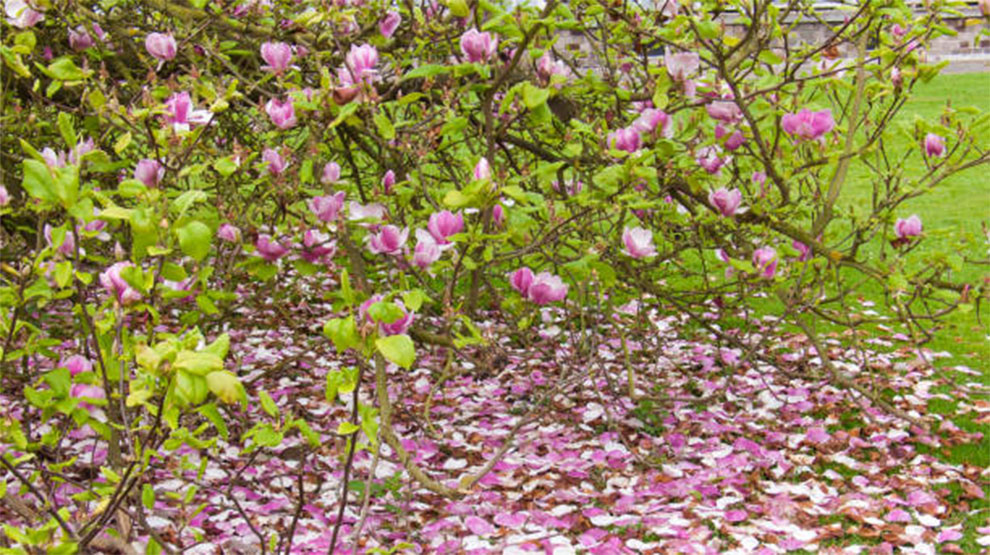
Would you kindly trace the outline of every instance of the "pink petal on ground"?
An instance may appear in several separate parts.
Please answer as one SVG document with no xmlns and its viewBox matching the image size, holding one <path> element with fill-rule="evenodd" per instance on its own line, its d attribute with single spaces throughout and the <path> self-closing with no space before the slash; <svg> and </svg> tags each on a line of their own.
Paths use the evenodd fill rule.
<svg viewBox="0 0 990 555">
<path fill-rule="evenodd" d="M 516 512 L 518 513 L 500 513 L 495 516 L 494 521 L 500 526 L 511 528 L 519 528 L 527 521 L 527 514 Z"/>
<path fill-rule="evenodd" d="M 921 490 L 914 490 L 907 496 L 907 503 L 914 507 L 937 502 L 937 499 L 928 492 Z"/>
<path fill-rule="evenodd" d="M 476 516 L 468 516 L 464 522 L 465 526 L 473 533 L 477 535 L 485 535 L 493 533 L 495 529 L 488 521 Z"/>
<path fill-rule="evenodd" d="M 748 517 L 748 513 L 744 510 L 731 510 L 726 512 L 725 515 L 726 520 L 733 523 L 738 522 L 745 521 Z"/>
<path fill-rule="evenodd" d="M 892 522 L 911 522 L 912 520 L 910 515 L 905 511 L 901 509 L 894 509 L 888 513 L 885 517 L 887 521 Z"/>
<path fill-rule="evenodd" d="M 945 529 L 940 532 L 935 540 L 939 543 L 954 541 L 961 539 L 963 535 L 961 531 L 957 529 Z"/>
<path fill-rule="evenodd" d="M 824 443 L 830 439 L 830 435 L 826 432 L 824 428 L 820 427 L 813 427 L 809 428 L 806 434 L 806 439 L 813 443 Z"/>
</svg>

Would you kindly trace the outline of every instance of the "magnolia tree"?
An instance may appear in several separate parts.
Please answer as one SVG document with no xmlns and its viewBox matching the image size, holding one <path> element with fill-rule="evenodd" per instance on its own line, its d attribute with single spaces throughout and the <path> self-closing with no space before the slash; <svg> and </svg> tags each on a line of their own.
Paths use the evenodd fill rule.
<svg viewBox="0 0 990 555">
<path fill-rule="evenodd" d="M 448 486 L 419 468 L 391 428 L 389 372 L 410 368 L 425 349 L 484 361 L 504 338 L 525 346 L 539 328 L 562 325 L 591 354 L 599 325 L 618 325 L 623 337 L 649 337 L 654 314 L 678 312 L 747 364 L 759 360 L 784 330 L 801 330 L 817 348 L 823 331 L 868 331 L 900 323 L 920 343 L 952 309 L 972 306 L 985 292 L 954 278 L 966 262 L 985 256 L 983 239 L 938 230 L 943 248 L 918 250 L 932 232 L 902 204 L 989 158 L 987 116 L 946 108 L 938 120 L 891 125 L 916 84 L 931 79 L 940 68 L 924 62 L 927 42 L 950 31 L 940 22 L 946 3 L 862 2 L 842 9 L 821 43 L 805 43 L 790 34 L 801 22 L 820 21 L 810 2 L 555 2 L 534 8 L 486 2 L 262 1 L 217 3 L 146 0 L 94 3 L 6 0 L 2 47 L 2 230 L 0 447 L 11 539 L 54 551 L 127 548 L 127 538 L 144 538 L 152 551 L 179 549 L 181 541 L 156 534 L 146 512 L 164 503 L 188 503 L 193 499 L 157 499 L 148 476 L 191 448 L 208 458 L 220 443 L 242 448 L 245 460 L 299 433 L 315 448 L 330 437 L 346 437 L 344 488 L 355 450 L 387 443 L 413 480 L 451 498 L 469 491 L 493 464 Z M 235 310 L 262 297 L 333 299 L 323 332 L 352 369 L 327 374 L 327 401 L 346 396 L 354 417 L 334 431 L 317 429 L 303 418 L 282 418 L 266 392 L 244 389 L 223 330 Z M 881 291 L 887 308 L 870 320 L 849 314 L 848 302 L 864 291 Z M 817 349 L 832 382 L 872 395 Z M 485 336 L 475 324 L 481 318 L 499 320 L 502 337 Z M 90 455 L 68 459 L 59 447 L 89 441 Z M 843 202 L 852 186 L 866 203 Z M 776 329 L 758 318 L 775 315 Z"/>
</svg>

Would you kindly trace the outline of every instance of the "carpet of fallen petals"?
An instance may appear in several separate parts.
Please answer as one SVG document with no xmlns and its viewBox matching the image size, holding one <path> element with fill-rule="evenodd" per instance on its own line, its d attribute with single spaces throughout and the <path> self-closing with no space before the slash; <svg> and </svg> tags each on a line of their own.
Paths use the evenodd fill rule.
<svg viewBox="0 0 990 555">
<path fill-rule="evenodd" d="M 624 346 L 604 321 L 585 337 L 563 326 L 562 315 L 548 308 L 529 345 L 493 341 L 498 357 L 456 357 L 449 379 L 438 385 L 446 349 L 421 344 L 414 370 L 388 369 L 397 433 L 417 464 L 435 479 L 456 488 L 461 477 L 484 466 L 519 418 L 534 417 L 513 440 L 513 447 L 463 499 L 449 500 L 432 493 L 410 479 L 384 444 L 377 462 L 371 501 L 360 538 L 352 537 L 361 510 L 359 493 L 372 467 L 374 447 L 358 450 L 337 553 L 380 551 L 439 553 L 656 553 L 911 552 L 956 552 L 970 500 L 986 495 L 987 469 L 944 463 L 933 454 L 951 445 L 979 440 L 925 407 L 944 379 L 899 339 L 875 340 L 877 351 L 845 350 L 831 338 L 831 355 L 841 370 L 868 387 L 879 379 L 895 390 L 892 402 L 902 411 L 931 423 L 932 434 L 887 413 L 859 394 L 836 388 L 820 376 L 821 362 L 799 334 L 775 340 L 764 358 L 777 361 L 774 366 L 747 362 L 742 352 L 681 334 L 686 319 L 675 314 L 651 314 L 652 333 L 627 341 L 638 400 L 628 398 Z M 161 537 L 194 553 L 259 553 L 272 536 L 283 548 L 295 521 L 291 552 L 326 553 L 340 500 L 345 443 L 333 432 L 350 415 L 349 395 L 330 403 L 324 397 L 325 376 L 354 362 L 337 354 L 319 331 L 332 310 L 325 302 L 273 303 L 243 291 L 246 302 L 224 326 L 234 340 L 228 365 L 246 384 L 251 402 L 247 413 L 230 410 L 230 439 L 202 450 L 182 447 L 146 478 L 158 493 L 148 521 Z M 266 419 L 255 398 L 260 388 L 271 394 L 284 418 L 303 418 L 322 436 L 322 446 L 311 450 L 299 434 L 288 434 L 280 446 L 245 457 L 240 436 L 250 419 Z M 84 430 L 63 446 L 85 461 L 101 457 L 105 444 Z M 505 324 L 494 314 L 477 318 L 484 335 L 498 339 Z M 954 393 L 959 412 L 988 413 L 987 404 Z M 76 515 L 94 508 L 67 498 L 74 490 L 68 487 L 60 496 Z M 360 389 L 363 402 L 374 403 L 374 380 L 365 375 Z M 990 546 L 990 522 L 982 522 L 977 543 Z M 433 396 L 429 419 L 422 412 L 431 391 Z M 181 457 L 199 471 L 181 470 Z M 18 410 L 8 398 L 3 410 Z M 191 499 L 180 498 L 195 484 Z"/>
</svg>

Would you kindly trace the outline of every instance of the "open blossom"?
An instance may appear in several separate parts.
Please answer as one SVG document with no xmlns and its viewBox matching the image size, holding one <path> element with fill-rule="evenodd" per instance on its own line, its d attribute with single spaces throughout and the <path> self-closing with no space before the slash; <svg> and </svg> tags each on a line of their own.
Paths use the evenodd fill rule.
<svg viewBox="0 0 990 555">
<path fill-rule="evenodd" d="M 175 58 L 177 51 L 177 42 L 171 34 L 161 33 L 156 33 L 148 34 L 145 40 L 145 46 L 148 53 L 157 59 L 163 61 L 168 61 Z"/>
<path fill-rule="evenodd" d="M 189 131 L 191 125 L 208 123 L 212 117 L 212 113 L 207 110 L 195 110 L 189 92 L 181 92 L 175 94 L 167 100 L 165 106 L 168 112 L 166 116 L 166 121 L 172 124 L 177 132 Z"/>
<path fill-rule="evenodd" d="M 338 78 L 343 86 L 349 87 L 361 83 L 371 84 L 377 76 L 378 51 L 374 46 L 367 44 L 352 45 L 349 52 L 345 57 L 345 66 L 338 69 Z"/>
<path fill-rule="evenodd" d="M 119 302 L 124 305 L 130 304 L 141 299 L 141 294 L 130 286 L 121 275 L 123 269 L 134 266 L 131 262 L 117 262 L 100 274 L 100 281 L 105 290 L 113 296 Z"/>
<path fill-rule="evenodd" d="M 463 217 L 461 213 L 454 214 L 447 210 L 435 213 L 430 216 L 427 227 L 428 231 L 440 245 L 450 244 L 449 237 L 462 231 L 464 227 Z"/>
<path fill-rule="evenodd" d="M 417 239 L 417 243 L 413 253 L 413 264 L 421 269 L 425 270 L 440 258 L 442 253 L 441 249 L 431 234 L 426 231 L 421 229 L 417 229 L 415 235 Z"/>
<path fill-rule="evenodd" d="M 835 124 L 833 117 L 829 109 L 813 112 L 807 109 L 803 109 L 797 113 L 785 114 L 781 120 L 781 126 L 784 131 L 801 139 L 806 140 L 813 140 L 818 139 L 833 129 Z"/>
<path fill-rule="evenodd" d="M 717 146 L 707 146 L 700 149 L 696 157 L 697 163 L 707 172 L 711 174 L 719 174 L 723 165 L 727 163 L 730 159 L 729 157 L 723 158 L 720 156 L 721 152 Z"/>
<path fill-rule="evenodd" d="M 568 68 L 563 61 L 554 59 L 548 49 L 537 61 L 536 67 L 538 75 L 545 81 L 549 82 L 554 75 L 566 76 L 568 72 Z"/>
<path fill-rule="evenodd" d="M 70 397 L 76 399 L 93 399 L 97 400 L 106 398 L 106 394 L 103 388 L 96 385 L 79 383 L 71 385 L 69 392 Z M 80 401 L 78 406 L 83 409 L 92 411 L 97 408 L 89 402 Z"/>
<path fill-rule="evenodd" d="M 262 67 L 263 70 L 269 71 L 277 75 L 284 73 L 290 66 L 293 55 L 291 46 L 283 42 L 265 42 L 260 49 L 261 58 L 268 64 Z"/>
<path fill-rule="evenodd" d="M 9 204 L 10 200 L 10 196 L 8 190 L 2 185 L 0 185 L 0 207 L 3 207 Z"/>
<path fill-rule="evenodd" d="M 283 158 L 278 151 L 269 148 L 265 148 L 262 154 L 262 161 L 267 163 L 267 168 L 269 173 L 274 176 L 280 175 L 289 165 Z"/>
<path fill-rule="evenodd" d="M 473 176 L 475 180 L 479 180 L 486 179 L 490 178 L 492 174 L 490 166 L 486 157 L 482 157 L 479 161 L 474 168 L 473 172 Z"/>
<path fill-rule="evenodd" d="M 81 373 L 92 371 L 93 367 L 92 362 L 88 359 L 80 355 L 72 355 L 61 362 L 60 366 L 70 370 L 70 375 L 74 377 Z"/>
<path fill-rule="evenodd" d="M 945 143 L 943 137 L 940 136 L 933 133 L 929 133 L 925 136 L 924 143 L 924 148 L 925 152 L 928 157 L 941 157 L 945 151 Z"/>
<path fill-rule="evenodd" d="M 562 300 L 566 297 L 568 290 L 568 286 L 564 284 L 560 277 L 546 272 L 541 272 L 533 277 L 527 291 L 527 298 L 536 304 L 541 305 Z"/>
<path fill-rule="evenodd" d="M 639 149 L 641 145 L 641 140 L 639 132 L 636 128 L 632 127 L 621 128 L 609 134 L 608 139 L 608 143 L 611 148 L 632 153 Z"/>
<path fill-rule="evenodd" d="M 804 262 L 810 260 L 812 255 L 812 251 L 810 247 L 806 244 L 796 240 L 792 241 L 792 246 L 801 253 L 798 258 L 799 261 Z"/>
<path fill-rule="evenodd" d="M 284 102 L 277 99 L 271 99 L 266 104 L 265 109 L 273 124 L 282 129 L 289 129 L 296 125 L 297 121 L 294 110 L 294 104 L 290 98 Z"/>
<path fill-rule="evenodd" d="M 156 186 L 164 176 L 165 169 L 157 160 L 147 159 L 142 159 L 137 164 L 134 171 L 134 178 L 141 182 L 147 187 L 151 188 Z"/>
<path fill-rule="evenodd" d="M 71 48 L 76 51 L 81 51 L 94 45 L 94 40 L 84 26 L 80 25 L 73 29 L 70 29 L 68 36 L 70 47 Z"/>
<path fill-rule="evenodd" d="M 700 58 L 698 54 L 694 52 L 678 52 L 680 53 L 668 54 L 665 57 L 665 64 L 668 74 L 676 81 L 683 81 L 697 72 L 700 67 Z"/>
<path fill-rule="evenodd" d="M 75 234 L 71 231 L 67 231 L 61 244 L 58 248 L 57 252 L 65 256 L 72 256 L 75 251 Z M 43 230 L 43 234 L 49 246 L 53 246 L 53 240 L 52 233 L 53 229 L 50 224 L 45 224 Z"/>
<path fill-rule="evenodd" d="M 401 300 L 395 300 L 391 302 L 398 307 L 403 315 L 395 321 L 390 323 L 382 322 L 378 322 L 378 328 L 380 335 L 396 335 L 406 333 L 414 320 L 415 312 L 407 310 Z M 370 314 L 371 307 L 375 304 L 383 301 L 383 296 L 376 294 L 371 297 L 359 306 L 358 313 L 359 320 L 370 323 L 376 322 Z"/>
<path fill-rule="evenodd" d="M 336 252 L 336 243 L 330 239 L 330 235 L 314 229 L 311 229 L 306 231 L 303 237 L 303 243 L 304 249 L 301 255 L 305 260 L 311 263 L 315 263 L 323 261 L 327 261 L 333 257 Z"/>
<path fill-rule="evenodd" d="M 329 162 L 324 166 L 321 178 L 321 183 L 328 185 L 336 182 L 340 179 L 341 170 L 340 166 L 334 162 Z"/>
<path fill-rule="evenodd" d="M 236 227 L 228 223 L 224 223 L 218 228 L 217 237 L 224 241 L 231 242 L 239 242 L 241 238 L 241 231 Z"/>
<path fill-rule="evenodd" d="M 769 279 L 774 276 L 777 266 L 777 252 L 771 247 L 768 246 L 757 249 L 753 252 L 752 259 L 753 264 L 756 268 L 758 273 L 764 278 Z"/>
<path fill-rule="evenodd" d="M 387 170 L 381 181 L 382 188 L 385 194 L 389 194 L 392 190 L 396 182 L 396 177 L 394 171 L 390 169 L 391 170 Z"/>
<path fill-rule="evenodd" d="M 631 127 L 641 133 L 654 133 L 659 127 L 664 136 L 670 137 L 670 116 L 661 110 L 653 108 L 647 108 L 642 111 L 640 115 L 633 123 Z"/>
<path fill-rule="evenodd" d="M 23 0 L 5 0 L 5 13 L 9 24 L 20 29 L 24 29 L 32 27 L 44 19 L 43 14 L 31 8 L 27 1 Z"/>
<path fill-rule="evenodd" d="M 894 228 L 895 234 L 899 239 L 909 239 L 918 236 L 922 233 L 923 228 L 921 219 L 917 215 L 913 215 L 906 219 L 898 219 L 895 224 Z"/>
<path fill-rule="evenodd" d="M 712 118 L 725 123 L 732 123 L 741 119 L 742 113 L 739 107 L 734 101 L 728 100 L 717 100 L 707 104 L 705 107 L 708 115 Z"/>
<path fill-rule="evenodd" d="M 401 23 L 402 19 L 400 14 L 395 11 L 389 11 L 379 23 L 379 30 L 385 38 L 390 38 Z"/>
<path fill-rule="evenodd" d="M 492 37 L 488 32 L 479 32 L 475 27 L 467 31 L 461 36 L 460 43 L 460 47 L 463 54 L 470 62 L 484 62 L 494 55 L 498 43 L 498 39 Z"/>
<path fill-rule="evenodd" d="M 324 222 L 330 223 L 336 220 L 340 211 L 343 206 L 346 193 L 342 191 L 335 194 L 315 197 L 308 201 L 308 206 L 311 212 L 320 220 Z"/>
<path fill-rule="evenodd" d="M 744 135 L 740 130 L 736 130 L 725 142 L 724 144 L 727 150 L 734 151 L 747 141 Z"/>
<path fill-rule="evenodd" d="M 725 188 L 720 188 L 711 192 L 708 197 L 709 203 L 717 209 L 722 216 L 729 217 L 733 216 L 741 203 L 742 195 L 738 189 L 733 189 L 729 190 Z"/>
<path fill-rule="evenodd" d="M 260 235 L 255 243 L 258 255 L 268 262 L 272 262 L 276 261 L 283 256 L 288 253 L 288 249 L 284 247 L 267 235 Z"/>
<path fill-rule="evenodd" d="M 380 227 L 377 232 L 372 234 L 367 237 L 368 247 L 371 252 L 377 254 L 398 254 L 407 240 L 409 232 L 408 228 L 399 229 L 397 226 L 389 224 Z"/>
<path fill-rule="evenodd" d="M 514 272 L 510 277 L 510 286 L 518 292 L 525 296 L 534 278 L 534 273 L 527 267 L 522 267 Z"/>
<path fill-rule="evenodd" d="M 656 249 L 653 243 L 653 235 L 649 230 L 639 227 L 633 228 L 625 228 L 622 237 L 625 248 L 624 252 L 630 256 L 637 259 L 652 257 L 656 255 Z"/>
<path fill-rule="evenodd" d="M 365 206 L 353 201 L 350 203 L 349 220 L 361 220 L 365 219 L 376 220 L 381 220 L 385 219 L 387 211 L 383 205 L 376 203 L 371 203 Z"/>
</svg>

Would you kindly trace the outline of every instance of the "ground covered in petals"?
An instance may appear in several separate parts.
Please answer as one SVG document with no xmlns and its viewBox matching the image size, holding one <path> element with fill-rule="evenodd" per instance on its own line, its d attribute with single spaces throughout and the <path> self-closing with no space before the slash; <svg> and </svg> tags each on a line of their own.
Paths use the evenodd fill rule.
<svg viewBox="0 0 990 555">
<path fill-rule="evenodd" d="M 823 373 L 820 360 L 799 334 L 773 342 L 774 367 L 748 362 L 741 351 L 717 347 L 706 335 L 684 338 L 685 321 L 676 315 L 650 314 L 654 333 L 622 343 L 605 321 L 585 335 L 562 328 L 563 316 L 545 308 L 542 325 L 527 346 L 504 340 L 458 353 L 445 371 L 446 348 L 423 346 L 413 371 L 388 368 L 395 429 L 416 464 L 434 478 L 457 489 L 460 478 L 485 466 L 520 419 L 525 419 L 510 448 L 485 477 L 460 500 L 443 499 L 412 480 L 386 444 L 375 458 L 375 448 L 364 443 L 356 456 L 337 551 L 472 553 L 861 552 L 898 550 L 935 553 L 977 549 L 990 545 L 985 499 L 988 472 L 978 465 L 951 464 L 940 454 L 955 445 L 980 441 L 945 417 L 926 411 L 932 398 L 956 402 L 956 412 L 985 420 L 990 406 L 977 398 L 979 384 L 954 385 L 954 394 L 936 393 L 947 381 L 914 350 L 894 339 L 874 351 L 844 350 L 833 340 L 831 355 L 842 372 L 869 388 L 874 387 L 899 410 L 931 427 L 930 433 L 880 408 L 862 394 L 833 386 Z M 319 333 L 332 308 L 322 303 L 275 304 L 245 292 L 246 303 L 225 326 L 232 337 L 232 366 L 247 386 L 251 403 L 247 414 L 229 411 L 227 436 L 199 449 L 183 446 L 160 474 L 146 477 L 158 499 L 148 519 L 162 539 L 189 547 L 191 552 L 260 553 L 262 547 L 312 553 L 328 551 L 340 500 L 346 443 L 333 432 L 350 416 L 350 394 L 325 399 L 327 376 L 353 365 Z M 285 437 L 276 447 L 244 450 L 259 438 L 241 439 L 249 421 L 269 420 Z M 104 444 L 83 433 L 69 446 L 83 461 L 101 458 Z M 314 450 L 284 423 L 304 418 L 324 443 Z M 480 328 L 486 337 L 506 337 L 505 324 L 494 314 Z M 363 403 L 374 404 L 374 379 L 365 375 L 360 390 Z M 258 406 L 261 389 L 274 400 L 278 415 L 272 418 Z M 371 494 L 359 537 L 355 538 L 365 483 Z M 93 508 L 66 501 L 79 513 Z M 626 390 L 633 375 L 636 400 Z"/>
</svg>

